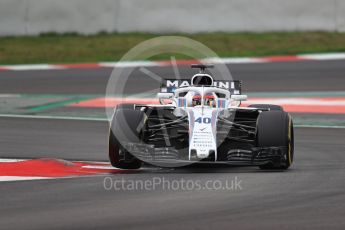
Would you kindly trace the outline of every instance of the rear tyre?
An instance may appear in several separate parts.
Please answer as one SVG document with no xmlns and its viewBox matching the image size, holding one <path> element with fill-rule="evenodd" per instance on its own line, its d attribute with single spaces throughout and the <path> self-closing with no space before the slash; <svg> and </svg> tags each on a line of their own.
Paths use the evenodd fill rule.
<svg viewBox="0 0 345 230">
<path fill-rule="evenodd" d="M 140 143 L 140 131 L 144 121 L 144 113 L 138 110 L 134 110 L 134 106 L 133 109 L 123 108 L 116 108 L 114 114 L 110 129 L 109 138 L 109 155 L 110 163 L 115 167 L 125 169 L 137 169 L 141 167 L 142 162 L 134 156 L 124 148 L 121 143 L 129 142 L 132 143 Z"/>
<path fill-rule="evenodd" d="M 249 107 L 263 109 L 269 109 L 271 111 L 283 111 L 283 108 L 281 106 L 272 104 L 254 104 L 247 106 Z"/>
<path fill-rule="evenodd" d="M 293 124 L 291 116 L 287 113 L 283 111 L 268 111 L 264 112 L 261 112 L 258 118 L 257 125 L 257 141 L 258 147 L 284 147 L 283 150 L 284 157 L 282 162 L 278 166 L 272 162 L 259 166 L 262 169 L 288 169 L 291 165 L 293 161 L 294 151 L 294 141 Z"/>
</svg>

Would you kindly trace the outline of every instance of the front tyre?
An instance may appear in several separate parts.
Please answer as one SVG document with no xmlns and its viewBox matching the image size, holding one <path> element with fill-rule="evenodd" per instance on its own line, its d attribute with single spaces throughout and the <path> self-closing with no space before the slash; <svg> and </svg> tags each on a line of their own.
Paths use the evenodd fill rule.
<svg viewBox="0 0 345 230">
<path fill-rule="evenodd" d="M 257 141 L 258 147 L 282 147 L 283 153 L 283 158 L 282 162 L 278 165 L 273 164 L 272 162 L 259 166 L 262 169 L 288 169 L 291 165 L 293 161 L 294 153 L 294 135 L 293 124 L 291 116 L 287 113 L 283 111 L 268 111 L 264 112 L 261 112 L 258 118 L 257 125 Z"/>
<path fill-rule="evenodd" d="M 144 121 L 144 113 L 138 110 L 131 109 L 125 108 L 117 108 L 114 113 L 114 115 L 111 124 L 109 136 L 109 158 L 111 165 L 118 168 L 127 169 L 137 169 L 141 167 L 142 162 L 134 156 L 124 148 L 123 143 L 140 143 L 140 126 L 141 128 Z"/>
</svg>

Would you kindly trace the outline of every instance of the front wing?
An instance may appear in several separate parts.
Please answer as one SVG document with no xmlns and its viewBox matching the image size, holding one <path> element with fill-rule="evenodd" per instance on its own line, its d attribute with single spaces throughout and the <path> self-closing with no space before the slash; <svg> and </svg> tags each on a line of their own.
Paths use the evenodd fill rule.
<svg viewBox="0 0 345 230">
<path fill-rule="evenodd" d="M 232 149 L 225 153 L 221 153 L 222 157 L 215 158 L 215 157 L 211 155 L 207 158 L 199 159 L 196 156 L 189 160 L 188 157 L 188 151 L 184 151 L 178 150 L 172 147 L 161 147 L 157 148 L 152 145 L 144 144 L 131 143 L 127 143 L 125 146 L 126 150 L 139 159 L 147 163 L 153 164 L 162 163 L 168 164 L 191 163 L 198 163 L 240 165 L 257 165 L 264 165 L 270 163 L 276 166 L 282 165 L 286 160 L 286 156 L 285 152 L 287 151 L 287 147 L 263 147 L 265 148 L 254 147 L 250 149 Z"/>
</svg>

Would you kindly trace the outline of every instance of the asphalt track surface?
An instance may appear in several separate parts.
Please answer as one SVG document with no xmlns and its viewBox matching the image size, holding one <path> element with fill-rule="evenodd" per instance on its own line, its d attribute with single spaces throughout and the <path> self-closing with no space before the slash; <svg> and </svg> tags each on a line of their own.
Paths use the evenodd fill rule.
<svg viewBox="0 0 345 230">
<path fill-rule="evenodd" d="M 0 187 L 1 202 L 0 209 L 0 229 L 213 229 L 345 229 L 345 221 L 343 217 L 345 211 L 345 166 L 344 145 L 345 129 L 295 128 L 295 162 L 289 171 L 261 171 L 254 167 L 195 167 L 172 169 L 146 168 L 139 172 L 124 174 L 115 174 L 110 176 L 113 181 L 118 181 L 123 178 L 128 181 L 143 181 L 158 178 L 170 181 L 189 180 L 203 184 L 210 180 L 218 180 L 222 182 L 236 179 L 241 181 L 240 187 L 235 190 L 194 189 L 165 189 L 161 187 L 146 190 L 136 189 L 129 191 L 104 188 L 104 176 L 51 180 L 16 182 L 1 182 Z M 38 158 L 45 157 L 72 160 L 107 160 L 107 135 L 108 127 L 107 122 L 0 118 L 0 156 L 15 158 Z M 247 91 L 343 91 L 345 83 L 345 64 L 341 61 L 324 61 L 322 62 L 303 62 L 239 65 L 231 66 L 233 75 L 244 80 Z M 0 92 L 6 93 L 103 93 L 111 70 L 68 70 L 46 71 L 0 72 Z M 156 73 L 173 74 L 172 70 L 168 68 L 152 68 Z M 143 84 L 142 88 L 133 90 L 146 90 L 147 85 L 137 75 L 133 79 L 139 79 Z M 189 70 L 182 68 L 181 72 L 188 74 Z"/>
<path fill-rule="evenodd" d="M 229 65 L 233 79 L 242 80 L 244 92 L 270 92 L 293 91 L 343 91 L 345 83 L 345 66 L 344 60 L 337 61 L 312 61 L 284 62 L 248 64 L 243 64 Z M 17 93 L 66 94 L 105 94 L 106 85 L 113 69 L 109 68 L 107 69 L 80 69 L 58 70 L 20 71 L 0 71 L 0 77 L 1 81 L 0 88 L 0 93 Z M 131 73 L 127 89 L 127 93 L 138 93 L 149 90 L 153 87 L 157 88 L 160 84 L 137 69 Z M 172 67 L 152 67 L 147 69 L 161 77 L 172 78 L 176 78 Z M 183 78 L 189 79 L 196 71 L 187 66 L 182 66 L 178 68 L 182 79 Z"/>
</svg>

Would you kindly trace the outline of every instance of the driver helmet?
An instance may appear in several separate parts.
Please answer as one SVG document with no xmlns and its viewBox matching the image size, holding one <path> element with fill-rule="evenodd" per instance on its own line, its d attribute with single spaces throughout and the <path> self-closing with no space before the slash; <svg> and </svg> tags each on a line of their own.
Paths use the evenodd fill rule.
<svg viewBox="0 0 345 230">
<path fill-rule="evenodd" d="M 205 101 L 204 105 L 206 105 L 212 107 L 216 107 L 216 103 L 214 95 L 211 93 L 210 94 L 206 94 L 204 97 Z"/>
<path fill-rule="evenodd" d="M 202 98 L 200 94 L 195 94 L 192 98 L 192 104 L 193 108 L 195 106 L 201 105 L 201 100 Z"/>
<path fill-rule="evenodd" d="M 210 94 L 206 94 L 204 97 L 204 103 L 205 101 L 204 105 L 212 107 L 216 107 L 215 104 L 216 106 L 215 98 L 213 94 L 212 93 Z M 202 104 L 201 102 L 202 98 L 200 94 L 195 94 L 192 98 L 192 104 L 193 106 L 197 106 Z"/>
</svg>

